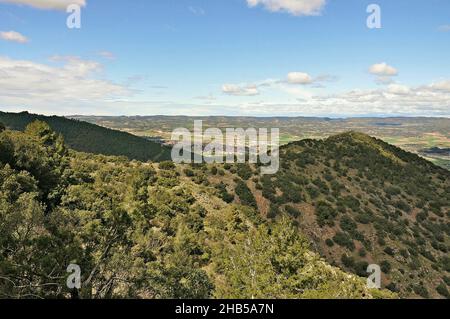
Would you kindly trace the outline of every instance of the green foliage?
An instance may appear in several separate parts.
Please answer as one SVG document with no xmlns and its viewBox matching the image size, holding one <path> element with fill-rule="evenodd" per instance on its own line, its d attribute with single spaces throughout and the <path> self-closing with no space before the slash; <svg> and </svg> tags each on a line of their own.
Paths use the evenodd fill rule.
<svg viewBox="0 0 450 319">
<path fill-rule="evenodd" d="M 431 298 L 439 295 L 436 284 L 444 280 L 443 272 L 449 270 L 448 245 L 448 174 L 422 160 L 370 138 L 352 134 L 321 141 L 298 142 L 281 149 L 282 161 L 286 150 L 288 159 L 278 174 L 251 178 L 242 167 L 241 178 L 234 175 L 231 165 L 227 172 L 219 168 L 216 176 L 211 166 L 140 163 L 123 158 L 80 153 L 66 149 L 62 137 L 43 122 L 35 122 L 23 133 L 4 130 L 0 135 L 0 297 L 12 298 L 21 297 L 67 298 L 72 295 L 65 286 L 67 264 L 74 263 L 81 265 L 83 287 L 78 293 L 83 298 L 317 298 L 377 298 L 394 296 L 383 291 L 368 291 L 363 280 L 332 267 L 310 250 L 307 239 L 300 235 L 299 228 L 309 234 L 322 234 L 326 225 L 326 233 L 337 234 L 320 246 L 329 260 L 360 276 L 366 276 L 367 261 L 380 263 L 390 282 L 394 278 L 396 285 L 389 287 L 403 296 L 412 296 L 406 289 L 420 280 Z M 265 198 L 260 205 L 274 219 L 269 221 L 257 210 L 256 200 L 249 185 L 259 185 Z M 357 240 L 364 246 L 351 256 L 340 257 L 343 247 L 351 251 L 356 249 Z M 381 262 L 377 259 L 384 251 L 395 258 Z M 409 207 L 415 211 L 420 202 L 420 218 L 408 213 Z M 296 220 L 300 215 L 296 204 L 302 202 L 302 224 Z M 235 182 L 236 197 L 242 205 L 233 204 L 235 197 L 231 190 Z M 303 157 L 299 164 L 308 166 L 306 171 L 293 164 Z M 309 220 L 314 212 L 319 226 Z M 242 181 L 247 175 L 251 181 Z"/>
<path fill-rule="evenodd" d="M 248 164 L 237 164 L 237 173 L 239 177 L 241 177 L 244 181 L 249 180 L 253 174 L 253 172 L 251 168 Z"/>
<path fill-rule="evenodd" d="M 335 221 L 333 220 L 336 218 L 337 214 L 336 210 L 331 206 L 327 203 L 323 201 L 319 201 L 317 205 L 316 210 L 316 215 L 317 221 L 320 227 L 329 226 L 334 226 Z"/>
<path fill-rule="evenodd" d="M 418 295 L 426 299 L 429 298 L 429 293 L 425 287 L 421 284 L 418 284 L 413 286 L 413 291 Z"/>
<path fill-rule="evenodd" d="M 328 247 L 333 247 L 334 245 L 334 243 L 332 239 L 328 238 L 325 242 Z"/>
<path fill-rule="evenodd" d="M 157 161 L 170 160 L 171 156 L 169 149 L 157 143 L 123 132 L 112 130 L 88 123 L 56 116 L 48 117 L 41 115 L 36 115 L 25 112 L 19 113 L 8 113 L 0 112 L 0 122 L 4 123 L 8 128 L 21 131 L 24 131 L 29 124 L 37 120 L 41 122 L 45 122 L 56 132 L 63 135 L 67 146 L 74 150 L 97 154 L 121 156 L 125 156 L 129 158 L 144 161 Z"/>
<path fill-rule="evenodd" d="M 367 252 L 364 248 L 360 248 L 362 249 L 359 249 L 358 253 L 360 257 L 366 257 L 367 253 Z"/>
<path fill-rule="evenodd" d="M 288 205 L 285 208 L 285 210 L 288 214 L 294 218 L 297 218 L 301 216 L 301 212 L 296 208 L 292 206 Z"/>
<path fill-rule="evenodd" d="M 163 170 L 174 170 L 176 168 L 174 163 L 170 161 L 164 161 L 159 164 L 159 168 Z"/>
<path fill-rule="evenodd" d="M 383 260 L 380 265 L 381 269 L 384 272 L 382 273 L 389 274 L 390 272 L 392 267 L 391 266 L 390 262 L 386 260 Z"/>
<path fill-rule="evenodd" d="M 224 255 L 223 264 L 218 265 L 224 278 L 224 285 L 218 286 L 217 297 L 222 298 L 326 298 L 362 298 L 371 297 L 363 280 L 355 277 L 349 276 L 323 262 L 318 256 L 309 251 L 307 240 L 299 235 L 297 231 L 285 218 L 269 229 L 264 225 L 249 230 L 241 240 L 232 245 L 226 246 L 222 253 Z"/>
<path fill-rule="evenodd" d="M 333 240 L 335 243 L 352 251 L 355 249 L 355 245 L 353 241 L 349 235 L 345 233 L 339 232 L 333 237 Z"/>
<path fill-rule="evenodd" d="M 436 289 L 437 292 L 444 297 L 448 299 L 450 299 L 450 293 L 447 288 L 445 284 L 446 283 L 441 282 L 437 288 Z"/>
<path fill-rule="evenodd" d="M 255 208 L 257 208 L 256 200 L 255 200 L 254 196 L 248 187 L 243 181 L 239 181 L 236 186 L 235 191 L 236 194 L 239 198 L 242 204 L 245 205 Z"/>
<path fill-rule="evenodd" d="M 221 199 L 227 203 L 230 203 L 234 201 L 234 195 L 229 193 L 227 190 L 226 186 L 222 181 L 220 184 L 216 185 L 216 189 L 218 190 L 218 194 Z"/>
<path fill-rule="evenodd" d="M 209 298 L 214 288 L 208 276 L 199 266 L 203 228 L 201 210 L 193 207 L 195 199 L 183 189 L 168 190 L 158 189 L 159 178 L 153 169 L 143 164 L 123 162 L 119 159 L 67 152 L 61 138 L 43 122 L 35 122 L 26 128 L 26 134 L 6 130 L 0 134 L 0 147 L 8 153 L 0 159 L 0 298 L 67 298 L 75 293 L 66 288 L 67 266 L 73 262 L 82 268 L 82 288 L 76 295 L 87 298 Z"/>
</svg>

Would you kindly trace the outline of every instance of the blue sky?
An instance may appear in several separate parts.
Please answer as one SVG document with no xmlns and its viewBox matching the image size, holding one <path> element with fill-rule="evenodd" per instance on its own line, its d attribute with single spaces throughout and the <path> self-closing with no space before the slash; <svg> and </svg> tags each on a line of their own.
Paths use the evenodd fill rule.
<svg viewBox="0 0 450 319">
<path fill-rule="evenodd" d="M 162 114 L 173 115 L 338 116 L 392 115 L 413 116 L 450 116 L 450 1 L 444 0 L 134 0 L 0 0 L 0 110 L 27 111 L 49 114 L 148 115 Z M 67 29 L 65 7 L 71 3 L 81 4 L 81 29 Z M 366 7 L 373 2 L 381 8 L 382 29 L 368 29 Z"/>
</svg>

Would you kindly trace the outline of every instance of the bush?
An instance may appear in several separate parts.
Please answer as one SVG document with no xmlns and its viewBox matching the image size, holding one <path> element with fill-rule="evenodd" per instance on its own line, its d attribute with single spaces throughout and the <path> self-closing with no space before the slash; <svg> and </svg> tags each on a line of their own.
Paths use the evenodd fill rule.
<svg viewBox="0 0 450 319">
<path fill-rule="evenodd" d="M 245 205 L 255 208 L 257 208 L 257 204 L 255 199 L 252 193 L 245 183 L 243 181 L 239 181 L 236 187 L 235 192 L 236 194 L 239 198 L 242 204 Z"/>
<path fill-rule="evenodd" d="M 400 291 L 398 287 L 397 287 L 395 283 L 392 282 L 390 283 L 386 286 L 386 290 L 387 289 L 395 293 L 398 293 Z"/>
<path fill-rule="evenodd" d="M 234 195 L 227 192 L 226 185 L 222 182 L 216 186 L 217 191 L 218 189 L 219 196 L 223 201 L 227 203 L 231 203 L 234 199 Z"/>
<path fill-rule="evenodd" d="M 333 237 L 333 241 L 337 244 L 343 247 L 345 247 L 351 251 L 353 251 L 355 248 L 354 242 L 353 241 L 348 234 L 342 233 L 343 232 L 339 232 Z"/>
<path fill-rule="evenodd" d="M 327 203 L 322 201 L 321 201 L 317 204 L 316 211 L 316 218 L 318 223 L 320 227 L 329 226 L 334 226 L 334 220 L 337 215 L 337 213 L 335 209 Z"/>
<path fill-rule="evenodd" d="M 383 273 L 388 274 L 390 273 L 391 269 L 391 264 L 386 260 L 385 260 L 381 262 L 380 267 L 383 272 Z"/>
<path fill-rule="evenodd" d="M 251 168 L 248 164 L 238 164 L 237 167 L 237 172 L 238 176 L 242 178 L 244 180 L 248 180 L 253 174 L 253 172 Z"/>
<path fill-rule="evenodd" d="M 344 266 L 348 268 L 353 269 L 355 265 L 355 262 L 353 257 L 345 255 L 342 255 L 341 260 Z"/>
<path fill-rule="evenodd" d="M 176 167 L 174 163 L 170 161 L 164 161 L 159 164 L 159 168 L 162 170 L 174 170 Z"/>
<path fill-rule="evenodd" d="M 426 299 L 429 298 L 429 293 L 426 288 L 422 285 L 414 285 L 413 287 L 413 291 L 418 295 Z"/>
<path fill-rule="evenodd" d="M 443 279 L 445 283 L 449 286 L 450 286 L 450 277 L 446 276 L 444 276 Z"/>
<path fill-rule="evenodd" d="M 448 299 L 450 299 L 450 294 L 446 286 L 442 281 L 439 286 L 436 289 L 437 292 L 441 295 Z"/>
<path fill-rule="evenodd" d="M 386 247 L 384 250 L 384 252 L 390 256 L 394 256 L 395 252 L 394 251 L 391 247 Z"/>
<path fill-rule="evenodd" d="M 360 257 L 366 257 L 367 253 L 367 251 L 363 248 L 362 247 L 359 251 L 359 253 L 358 253 Z"/>
<path fill-rule="evenodd" d="M 334 243 L 332 239 L 328 238 L 325 242 L 328 247 L 333 247 L 334 245 Z"/>
<path fill-rule="evenodd" d="M 298 218 L 301 214 L 299 210 L 294 207 L 290 206 L 286 206 L 285 209 L 285 210 L 288 214 L 294 218 Z"/>
<path fill-rule="evenodd" d="M 316 187 L 314 186 L 308 186 L 307 189 L 306 189 L 311 198 L 311 199 L 315 199 L 316 198 L 320 195 L 320 193 Z"/>
<path fill-rule="evenodd" d="M 268 211 L 267 217 L 271 219 L 275 219 L 279 214 L 279 210 L 278 206 L 272 203 L 270 206 L 269 213 Z"/>
<path fill-rule="evenodd" d="M 364 261 L 357 261 L 353 269 L 356 274 L 361 277 L 366 277 L 367 275 L 367 270 L 369 265 L 368 262 Z"/>
<path fill-rule="evenodd" d="M 342 230 L 350 233 L 351 232 L 355 231 L 357 228 L 357 226 L 353 219 L 347 216 L 343 216 L 340 222 L 340 226 Z"/>
<path fill-rule="evenodd" d="M 442 257 L 441 261 L 440 261 L 442 268 L 443 269 L 448 272 L 450 272 L 450 257 L 446 256 Z"/>
<path fill-rule="evenodd" d="M 183 171 L 186 176 L 189 177 L 193 177 L 195 175 L 193 171 L 191 169 L 187 168 L 185 169 L 183 170 L 185 171 Z"/>
</svg>

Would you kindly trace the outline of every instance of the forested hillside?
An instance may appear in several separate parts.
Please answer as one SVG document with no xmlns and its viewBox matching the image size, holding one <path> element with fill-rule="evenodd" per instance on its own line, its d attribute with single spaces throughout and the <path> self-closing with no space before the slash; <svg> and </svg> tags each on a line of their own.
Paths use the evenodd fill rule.
<svg viewBox="0 0 450 319">
<path fill-rule="evenodd" d="M 249 165 L 224 165 L 225 170 L 213 168 L 217 176 L 211 177 L 208 168 L 196 169 L 188 173 L 195 179 L 215 186 L 219 195 L 227 202 L 239 202 L 255 208 L 268 220 L 277 220 L 282 216 L 289 216 L 313 244 L 314 250 L 318 252 L 330 263 L 355 274 L 365 277 L 368 264 L 379 264 L 383 272 L 383 285 L 403 297 L 449 297 L 450 273 L 450 172 L 415 155 L 360 133 L 346 133 L 323 140 L 305 140 L 287 145 L 281 149 L 281 169 L 277 175 L 260 177 L 257 168 Z"/>
<path fill-rule="evenodd" d="M 27 112 L 17 113 L 8 113 L 0 112 L 0 121 L 7 127 L 13 130 L 23 131 L 27 125 L 36 120 L 47 122 L 55 132 L 62 134 L 68 147 L 78 151 L 98 154 L 120 156 L 125 156 L 130 159 L 134 159 L 142 161 L 161 161 L 170 159 L 170 150 L 158 144 L 128 133 L 109 129 L 85 122 L 54 116 L 49 117 L 41 115 L 31 114 Z"/>
<path fill-rule="evenodd" d="M 0 241 L 0 298 L 9 298 L 232 298 L 387 298 L 396 296 L 385 290 L 369 290 L 364 279 L 346 273 L 322 260 L 311 248 L 309 240 L 301 234 L 290 219 L 282 216 L 269 222 L 254 207 L 238 202 L 228 204 L 232 198 L 223 196 L 228 190 L 215 187 L 204 175 L 216 178 L 226 174 L 221 168 L 201 166 L 176 166 L 170 162 L 155 164 L 130 161 L 120 157 L 109 157 L 76 152 L 67 149 L 61 136 L 54 133 L 46 123 L 37 121 L 31 124 L 22 132 L 0 129 Z M 70 291 L 66 286 L 68 264 L 79 264 L 82 272 L 81 289 Z M 244 182 L 239 180 L 243 193 L 250 195 Z"/>
</svg>

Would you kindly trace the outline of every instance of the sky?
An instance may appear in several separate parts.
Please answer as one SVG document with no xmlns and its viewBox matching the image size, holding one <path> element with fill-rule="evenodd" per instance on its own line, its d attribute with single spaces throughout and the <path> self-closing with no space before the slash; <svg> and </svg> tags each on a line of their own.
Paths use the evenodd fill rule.
<svg viewBox="0 0 450 319">
<path fill-rule="evenodd" d="M 167 115 L 292 116 L 358 117 L 363 116 L 433 116 L 450 117 L 450 0 L 146 0 L 0 0 L 0 111 L 26 111 L 43 114 L 70 115 Z M 74 4 L 80 7 L 81 28 L 68 28 L 67 20 L 74 21 L 66 9 Z M 369 28 L 367 21 L 374 11 L 366 12 L 370 4 L 376 4 L 380 10 L 381 28 Z"/>
</svg>

